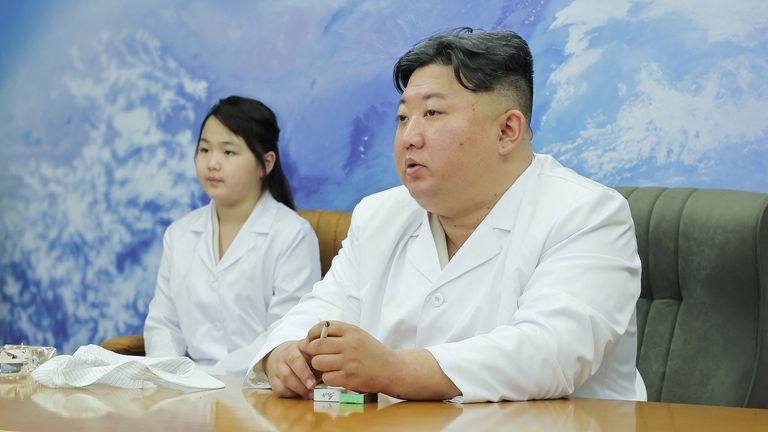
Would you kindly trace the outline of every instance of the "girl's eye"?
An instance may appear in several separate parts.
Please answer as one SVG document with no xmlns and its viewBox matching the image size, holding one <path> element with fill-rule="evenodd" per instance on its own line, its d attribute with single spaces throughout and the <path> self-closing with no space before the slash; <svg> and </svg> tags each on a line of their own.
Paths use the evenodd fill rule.
<svg viewBox="0 0 768 432">
<path fill-rule="evenodd" d="M 400 122 L 405 122 L 407 120 L 407 116 L 400 114 L 396 116 L 397 121 Z"/>
<path fill-rule="evenodd" d="M 433 110 L 431 109 L 426 111 L 426 116 L 428 117 L 432 117 L 437 115 L 441 113 L 435 110 Z"/>
<path fill-rule="evenodd" d="M 224 153 L 229 156 L 232 155 L 236 155 L 236 153 L 235 152 L 230 150 L 226 150 Z"/>
<path fill-rule="evenodd" d="M 201 147 L 198 149 L 198 153 L 207 153 L 208 151 L 208 149 L 203 147 Z"/>
</svg>

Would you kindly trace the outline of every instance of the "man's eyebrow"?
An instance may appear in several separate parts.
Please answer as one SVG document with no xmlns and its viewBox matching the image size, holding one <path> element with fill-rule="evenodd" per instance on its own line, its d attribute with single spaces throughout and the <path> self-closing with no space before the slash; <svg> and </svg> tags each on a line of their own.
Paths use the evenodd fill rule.
<svg viewBox="0 0 768 432">
<path fill-rule="evenodd" d="M 431 93 L 426 93 L 421 96 L 420 99 L 424 101 L 437 98 L 438 99 L 447 99 L 447 94 L 440 92 L 429 92 Z M 406 103 L 406 98 L 405 96 L 401 96 L 400 100 L 399 105 L 402 105 Z"/>
</svg>

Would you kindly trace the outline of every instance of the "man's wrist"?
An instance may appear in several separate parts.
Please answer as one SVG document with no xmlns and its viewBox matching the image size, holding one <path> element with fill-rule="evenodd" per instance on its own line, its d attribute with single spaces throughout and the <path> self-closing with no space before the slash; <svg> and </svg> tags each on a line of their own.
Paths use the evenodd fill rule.
<svg viewBox="0 0 768 432">
<path fill-rule="evenodd" d="M 407 379 L 406 375 L 407 365 L 407 350 L 392 350 L 392 358 L 389 370 L 385 379 L 385 385 L 381 392 L 396 397 L 402 390 L 401 386 Z"/>
<path fill-rule="evenodd" d="M 269 377 L 268 361 L 272 354 L 276 348 L 271 351 L 265 355 L 261 361 L 261 364 L 264 375 L 268 376 Z"/>
</svg>

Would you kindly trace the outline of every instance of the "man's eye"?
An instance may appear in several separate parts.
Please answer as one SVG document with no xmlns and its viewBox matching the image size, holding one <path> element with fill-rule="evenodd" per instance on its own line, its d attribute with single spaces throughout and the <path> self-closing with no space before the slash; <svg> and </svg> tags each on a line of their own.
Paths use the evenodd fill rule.
<svg viewBox="0 0 768 432">
<path fill-rule="evenodd" d="M 229 150 L 226 150 L 224 153 L 224 154 L 229 156 L 232 155 L 236 155 L 237 153 L 233 151 Z"/>
<path fill-rule="evenodd" d="M 198 149 L 198 153 L 207 153 L 209 149 L 201 147 Z"/>
<path fill-rule="evenodd" d="M 426 116 L 428 117 L 432 117 L 437 115 L 441 112 L 434 110 L 431 109 L 426 111 Z"/>
</svg>

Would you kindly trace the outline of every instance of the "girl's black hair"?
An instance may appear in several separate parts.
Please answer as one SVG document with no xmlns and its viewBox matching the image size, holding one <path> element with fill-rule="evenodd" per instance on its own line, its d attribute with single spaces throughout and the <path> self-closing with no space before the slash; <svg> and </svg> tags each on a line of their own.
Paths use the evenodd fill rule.
<svg viewBox="0 0 768 432">
<path fill-rule="evenodd" d="M 295 211 L 295 205 L 289 184 L 281 166 L 281 160 L 278 148 L 278 142 L 280 130 L 274 112 L 260 101 L 239 96 L 230 96 L 218 101 L 210 110 L 202 121 L 198 138 L 199 143 L 205 123 L 212 116 L 219 120 L 225 127 L 243 139 L 262 167 L 266 171 L 264 155 L 271 151 L 276 155 L 272 171 L 262 179 L 262 188 L 268 190 L 275 199 Z"/>
</svg>

